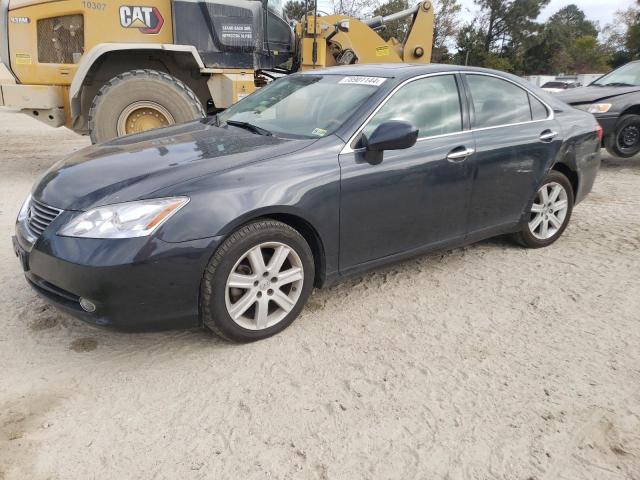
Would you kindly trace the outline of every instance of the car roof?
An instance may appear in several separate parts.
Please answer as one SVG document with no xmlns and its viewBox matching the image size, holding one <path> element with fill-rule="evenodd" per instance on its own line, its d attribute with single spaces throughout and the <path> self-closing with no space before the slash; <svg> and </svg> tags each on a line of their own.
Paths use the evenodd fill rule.
<svg viewBox="0 0 640 480">
<path fill-rule="evenodd" d="M 477 67 L 469 67 L 456 65 L 442 64 L 417 64 L 395 63 L 386 63 L 384 64 L 360 64 L 330 67 L 313 70 L 306 70 L 301 74 L 343 75 L 366 76 L 403 79 L 419 75 L 434 73 L 458 71 L 479 72 L 498 74 L 507 78 L 512 76 L 504 72 Z"/>
</svg>

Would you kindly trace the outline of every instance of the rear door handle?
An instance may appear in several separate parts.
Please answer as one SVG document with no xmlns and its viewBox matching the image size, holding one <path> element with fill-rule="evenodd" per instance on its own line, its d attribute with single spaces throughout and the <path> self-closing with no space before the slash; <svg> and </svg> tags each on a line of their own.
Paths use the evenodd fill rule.
<svg viewBox="0 0 640 480">
<path fill-rule="evenodd" d="M 475 150 L 471 148 L 466 148 L 465 146 L 456 148 L 449 153 L 446 157 L 448 161 L 453 162 L 461 162 L 467 159 L 471 155 L 475 153 Z"/>
<path fill-rule="evenodd" d="M 551 142 L 554 138 L 558 136 L 558 132 L 557 132 L 550 130 L 545 130 L 545 131 L 541 133 L 540 138 L 539 136 L 540 141 L 547 143 Z"/>
</svg>

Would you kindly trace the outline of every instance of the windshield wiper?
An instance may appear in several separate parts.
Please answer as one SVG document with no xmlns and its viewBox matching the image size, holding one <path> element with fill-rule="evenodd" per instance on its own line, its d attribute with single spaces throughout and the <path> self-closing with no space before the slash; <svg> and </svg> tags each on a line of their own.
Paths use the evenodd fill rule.
<svg viewBox="0 0 640 480">
<path fill-rule="evenodd" d="M 610 86 L 629 87 L 633 87 L 637 85 L 635 85 L 623 82 L 610 82 L 612 83 L 602 84 L 597 84 L 600 86 Z"/>
<path fill-rule="evenodd" d="M 226 123 L 228 125 L 237 126 L 235 127 L 243 128 L 259 135 L 271 136 L 274 134 L 268 130 L 250 123 L 241 121 L 227 120 Z"/>
</svg>

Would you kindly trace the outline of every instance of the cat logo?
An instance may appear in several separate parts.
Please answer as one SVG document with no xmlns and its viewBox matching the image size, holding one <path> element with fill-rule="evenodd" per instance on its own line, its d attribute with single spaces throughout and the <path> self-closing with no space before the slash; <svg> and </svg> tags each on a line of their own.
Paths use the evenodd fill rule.
<svg viewBox="0 0 640 480">
<path fill-rule="evenodd" d="M 161 29 L 164 23 L 164 19 L 157 7 L 139 6 L 121 6 L 119 11 L 120 15 L 120 22 L 122 27 L 127 28 L 137 28 L 141 32 L 145 34 L 157 34 Z"/>
</svg>

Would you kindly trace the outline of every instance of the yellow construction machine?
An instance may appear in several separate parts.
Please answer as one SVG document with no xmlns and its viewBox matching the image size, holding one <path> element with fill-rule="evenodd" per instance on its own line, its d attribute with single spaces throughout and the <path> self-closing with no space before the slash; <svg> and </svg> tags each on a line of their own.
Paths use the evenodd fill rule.
<svg viewBox="0 0 640 480">
<path fill-rule="evenodd" d="M 290 21 L 285 15 L 282 0 L 148 0 L 135 5 L 136 0 L 0 0 L 0 105 L 18 109 L 54 127 L 65 126 L 81 134 L 90 134 L 94 142 L 194 119 L 224 109 L 277 76 L 303 70 L 353 63 L 426 63 L 430 62 L 433 33 L 433 11 L 429 0 L 390 16 L 364 20 L 342 15 L 319 15 L 316 5 L 307 4 L 307 15 L 298 22 Z M 411 22 L 404 41 L 385 40 L 377 33 L 387 22 L 411 16 Z"/>
</svg>

